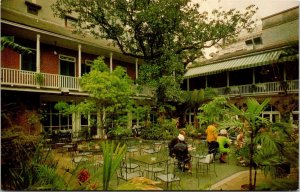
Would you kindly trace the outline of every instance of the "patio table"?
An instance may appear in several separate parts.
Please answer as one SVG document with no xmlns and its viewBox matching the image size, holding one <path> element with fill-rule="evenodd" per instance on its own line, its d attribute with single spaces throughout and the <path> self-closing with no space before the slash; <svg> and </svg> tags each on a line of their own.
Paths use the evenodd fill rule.
<svg viewBox="0 0 300 192">
<path fill-rule="evenodd" d="M 66 144 L 68 145 L 64 145 L 61 147 L 68 149 L 69 150 L 73 148 L 74 146 L 70 144 Z"/>
<path fill-rule="evenodd" d="M 148 179 L 149 177 L 149 172 L 152 172 L 155 179 L 155 175 L 156 173 L 164 171 L 164 169 L 163 168 L 155 167 L 156 164 L 165 163 L 169 162 L 168 161 L 168 157 L 166 156 L 155 156 L 147 154 L 148 155 L 145 155 L 129 157 L 130 163 L 133 161 L 140 163 L 144 165 L 145 165 L 145 169 L 148 173 Z"/>
</svg>

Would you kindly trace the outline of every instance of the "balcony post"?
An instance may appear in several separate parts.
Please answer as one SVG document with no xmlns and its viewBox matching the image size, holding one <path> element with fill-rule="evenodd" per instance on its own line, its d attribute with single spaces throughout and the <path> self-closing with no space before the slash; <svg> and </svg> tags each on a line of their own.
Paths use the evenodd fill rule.
<svg viewBox="0 0 300 192">
<path fill-rule="evenodd" d="M 78 44 L 78 77 L 81 77 L 81 44 Z"/>
<path fill-rule="evenodd" d="M 255 68 L 253 68 L 252 71 L 253 80 L 253 84 L 255 84 Z"/>
<path fill-rule="evenodd" d="M 135 74 L 137 80 L 138 77 L 138 59 L 136 57 L 135 62 Z"/>
<path fill-rule="evenodd" d="M 227 78 L 227 87 L 231 86 L 230 85 L 230 82 L 229 71 L 226 72 Z"/>
<path fill-rule="evenodd" d="M 284 66 L 283 69 L 283 80 L 286 81 L 286 64 L 282 65 Z"/>
<path fill-rule="evenodd" d="M 112 72 L 113 68 L 113 57 L 112 59 L 113 54 L 114 53 L 110 52 L 110 72 Z"/>
<path fill-rule="evenodd" d="M 40 73 L 40 36 L 41 35 L 37 34 L 36 39 L 36 72 L 39 73 Z"/>
</svg>

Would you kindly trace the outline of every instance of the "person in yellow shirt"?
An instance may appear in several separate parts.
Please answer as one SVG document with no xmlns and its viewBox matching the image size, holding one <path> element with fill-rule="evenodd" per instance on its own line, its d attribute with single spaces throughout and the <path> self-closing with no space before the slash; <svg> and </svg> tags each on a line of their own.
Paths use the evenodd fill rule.
<svg viewBox="0 0 300 192">
<path fill-rule="evenodd" d="M 217 129 L 217 125 L 218 124 L 214 123 L 210 125 L 209 125 L 206 130 L 205 132 L 207 136 L 206 138 L 208 146 L 208 152 L 209 154 L 214 153 L 215 155 L 217 151 L 219 146 L 218 145 L 217 139 L 218 135 Z"/>
</svg>

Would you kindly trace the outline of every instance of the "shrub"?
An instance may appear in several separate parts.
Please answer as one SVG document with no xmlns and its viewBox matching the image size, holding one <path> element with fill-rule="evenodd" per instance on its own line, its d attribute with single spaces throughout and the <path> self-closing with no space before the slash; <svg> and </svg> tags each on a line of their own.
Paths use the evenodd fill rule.
<svg viewBox="0 0 300 192">
<path fill-rule="evenodd" d="M 145 129 L 143 129 L 141 133 L 141 137 L 145 139 L 158 140 L 166 140 L 171 139 L 177 135 L 178 135 L 178 130 L 176 127 L 176 123 L 169 119 L 164 119 L 166 120 L 162 120 L 160 124 L 157 124 L 149 128 Z"/>
</svg>

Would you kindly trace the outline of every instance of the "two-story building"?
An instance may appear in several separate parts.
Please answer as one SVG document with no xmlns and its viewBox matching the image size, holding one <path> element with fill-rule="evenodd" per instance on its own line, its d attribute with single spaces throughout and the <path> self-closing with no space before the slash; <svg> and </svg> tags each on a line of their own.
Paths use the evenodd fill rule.
<svg viewBox="0 0 300 192">
<path fill-rule="evenodd" d="M 76 22 L 76 18 L 70 15 L 66 15 L 64 20 L 54 17 L 50 6 L 56 0 L 5 0 L 1 2 L 1 35 L 14 39 L 14 42 L 31 50 L 32 54 L 23 54 L 6 47 L 1 52 L 1 80 L 2 112 L 4 113 L 17 107 L 15 115 L 9 118 L 16 123 L 28 127 L 33 116 L 38 114 L 35 112 L 40 109 L 44 110 L 43 125 L 44 130 L 51 132 L 55 130 L 61 130 L 77 132 L 83 127 L 89 126 L 89 118 L 96 118 L 96 114 L 91 114 L 87 119 L 82 115 L 77 113 L 67 116 L 63 116 L 53 107 L 58 101 L 77 102 L 88 96 L 87 93 L 81 91 L 79 84 L 79 78 L 85 73 L 89 72 L 91 68 L 91 62 L 99 56 L 104 57 L 104 62 L 113 70 L 117 65 L 126 68 L 128 74 L 134 81 L 138 76 L 138 65 L 142 61 L 123 55 L 109 40 L 96 39 L 90 36 L 82 36 L 72 33 L 73 28 L 72 23 Z M 2 127 L 7 126 L 2 118 Z M 98 133 L 92 130 L 94 135 Z"/>
<path fill-rule="evenodd" d="M 298 58 L 299 32 L 299 8 L 295 7 L 285 11 L 263 18 L 262 19 L 262 29 L 243 37 L 239 37 L 236 42 L 227 46 L 218 53 L 212 54 L 212 58 L 194 64 L 189 67 L 185 75 L 185 89 L 190 90 L 199 89 L 209 87 L 215 88 L 219 95 L 227 95 L 232 102 L 242 106 L 246 97 L 254 97 L 260 100 L 267 98 L 271 98 L 271 104 L 262 116 L 269 118 L 273 122 L 278 121 L 288 115 L 297 125 L 299 111 L 298 102 L 299 80 L 299 62 Z M 189 122 L 193 121 L 193 114 L 189 113 Z"/>
</svg>

